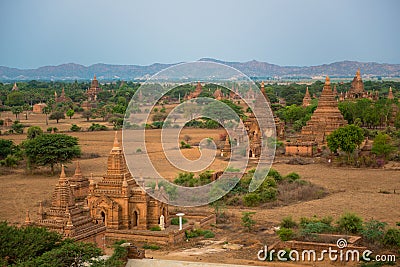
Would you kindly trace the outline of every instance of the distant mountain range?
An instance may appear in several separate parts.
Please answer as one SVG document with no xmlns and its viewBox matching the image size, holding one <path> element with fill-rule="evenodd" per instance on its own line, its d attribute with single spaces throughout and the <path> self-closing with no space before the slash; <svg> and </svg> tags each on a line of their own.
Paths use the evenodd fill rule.
<svg viewBox="0 0 400 267">
<path fill-rule="evenodd" d="M 400 64 L 392 64 L 369 62 L 343 61 L 315 66 L 307 66 L 303 67 L 293 66 L 281 66 L 264 62 L 260 62 L 255 60 L 246 62 L 227 62 L 209 58 L 204 58 L 200 61 L 208 61 L 220 63 L 236 68 L 251 77 L 263 79 L 273 78 L 278 79 L 308 79 L 327 75 L 340 78 L 354 77 L 356 70 L 360 67 L 362 75 L 372 78 L 375 77 L 390 77 L 388 78 L 400 77 Z M 156 63 L 148 66 L 128 65 L 95 64 L 87 67 L 82 65 L 71 63 L 54 66 L 46 66 L 35 69 L 19 69 L 0 66 L 0 80 L 5 81 L 34 80 L 87 80 L 92 79 L 94 74 L 101 80 L 143 80 L 160 71 L 167 67 L 175 65 L 176 64 L 164 64 Z"/>
</svg>

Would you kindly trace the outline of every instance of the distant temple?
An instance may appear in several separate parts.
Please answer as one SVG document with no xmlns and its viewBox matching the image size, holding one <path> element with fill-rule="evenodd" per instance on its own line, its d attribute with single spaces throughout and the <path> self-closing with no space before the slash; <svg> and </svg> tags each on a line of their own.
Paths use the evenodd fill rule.
<svg viewBox="0 0 400 267">
<path fill-rule="evenodd" d="M 349 100 L 354 100 L 358 99 L 365 98 L 373 100 L 378 100 L 379 96 L 379 92 L 378 91 L 374 92 L 369 92 L 365 91 L 364 86 L 364 84 L 361 77 L 360 70 L 361 69 L 358 69 L 355 76 L 352 81 L 351 84 L 349 91 L 340 94 L 339 99 L 340 101 Z"/>
<path fill-rule="evenodd" d="M 319 99 L 317 108 L 311 118 L 303 128 L 302 127 L 300 138 L 295 142 L 287 142 L 286 147 L 286 155 L 294 155 L 313 156 L 314 150 L 316 147 L 320 147 L 326 144 L 327 140 L 326 139 L 328 135 L 338 128 L 347 124 L 338 108 L 338 104 L 332 91 L 329 77 L 327 76 L 323 90 Z"/>
<path fill-rule="evenodd" d="M 17 82 L 15 82 L 12 88 L 12 91 L 18 91 L 19 89 L 16 83 Z"/>
<path fill-rule="evenodd" d="M 309 92 L 308 88 L 307 86 L 306 91 L 305 96 L 304 96 L 302 104 L 303 107 L 307 107 L 307 106 L 311 105 L 311 100 L 312 100 L 310 95 Z"/>
<path fill-rule="evenodd" d="M 188 95 L 186 97 L 187 100 L 193 99 L 199 97 L 200 93 L 201 95 L 202 90 L 202 86 L 200 82 L 198 82 L 196 88 L 194 92 L 192 92 Z"/>
<path fill-rule="evenodd" d="M 73 101 L 67 96 L 66 96 L 64 88 L 62 88 L 62 91 L 60 96 L 57 95 L 57 92 L 55 92 L 55 102 L 57 103 L 62 103 L 69 102 Z"/>
<path fill-rule="evenodd" d="M 254 111 L 250 113 L 247 119 L 244 123 L 245 128 L 249 139 L 249 157 L 254 158 L 260 157 L 261 153 L 262 143 L 265 132 L 269 129 L 260 129 L 258 122 L 259 121 L 269 122 L 271 119 L 266 117 L 268 113 L 263 110 L 262 111 L 264 99 L 270 104 L 270 101 L 265 91 L 264 82 L 261 82 L 261 92 L 255 100 Z M 271 127 L 275 127 L 277 139 L 283 139 L 285 135 L 285 126 L 284 122 L 280 120 L 277 116 L 274 116 L 274 125 Z M 257 117 L 254 115 L 257 114 Z"/>
<path fill-rule="evenodd" d="M 86 93 L 88 97 L 88 101 L 97 101 L 97 97 L 98 93 L 102 91 L 103 90 L 99 87 L 99 83 L 96 77 L 96 75 L 94 75 L 94 77 L 92 81 L 91 80 L 91 84 L 90 88 L 87 89 Z"/>
<path fill-rule="evenodd" d="M 48 106 L 46 105 L 48 104 L 42 103 L 36 103 L 38 104 L 34 104 L 33 107 L 33 113 L 40 114 L 44 113 L 43 112 L 43 109 Z"/>
</svg>

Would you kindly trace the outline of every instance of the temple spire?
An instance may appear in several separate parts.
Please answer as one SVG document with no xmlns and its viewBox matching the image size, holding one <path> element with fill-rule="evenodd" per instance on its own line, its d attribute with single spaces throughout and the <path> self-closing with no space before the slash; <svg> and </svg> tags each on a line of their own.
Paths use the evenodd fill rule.
<svg viewBox="0 0 400 267">
<path fill-rule="evenodd" d="M 113 144 L 113 150 L 114 148 L 117 149 L 121 149 L 118 139 L 117 131 L 115 131 L 114 143 Z"/>
<path fill-rule="evenodd" d="M 59 178 L 61 178 L 58 180 L 62 181 L 60 180 L 65 180 L 66 178 L 65 169 L 64 168 L 64 164 L 62 164 L 61 173 Z"/>
<path fill-rule="evenodd" d="M 75 176 L 81 176 L 82 175 L 80 167 L 80 162 L 78 161 L 77 160 L 75 172 Z"/>
<path fill-rule="evenodd" d="M 392 87 L 390 87 L 389 90 L 388 99 L 394 99 L 393 92 L 392 91 Z"/>
</svg>

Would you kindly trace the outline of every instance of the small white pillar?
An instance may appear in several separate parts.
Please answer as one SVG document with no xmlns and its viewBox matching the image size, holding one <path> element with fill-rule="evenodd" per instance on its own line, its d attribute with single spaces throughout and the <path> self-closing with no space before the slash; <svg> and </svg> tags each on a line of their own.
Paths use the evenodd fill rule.
<svg viewBox="0 0 400 267">
<path fill-rule="evenodd" d="M 182 217 L 186 214 L 182 213 L 178 213 L 175 215 L 179 217 L 179 230 L 180 230 L 184 229 L 182 227 Z"/>
</svg>

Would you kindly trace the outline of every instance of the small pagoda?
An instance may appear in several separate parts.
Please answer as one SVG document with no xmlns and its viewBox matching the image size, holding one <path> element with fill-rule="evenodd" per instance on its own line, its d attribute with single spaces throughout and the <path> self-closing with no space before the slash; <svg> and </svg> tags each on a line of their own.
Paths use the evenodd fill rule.
<svg viewBox="0 0 400 267">
<path fill-rule="evenodd" d="M 346 121 L 338 108 L 338 104 L 331 87 L 330 79 L 327 75 L 325 82 L 325 84 L 318 102 L 317 108 L 310 119 L 302 129 L 300 136 L 296 142 L 288 142 L 286 145 L 286 155 L 298 155 L 313 156 L 314 148 L 325 146 L 327 141 L 326 139 L 328 135 L 341 126 L 347 125 L 347 121 Z"/>
<path fill-rule="evenodd" d="M 76 205 L 72 190 L 68 179 L 66 176 L 64 169 L 64 165 L 62 165 L 61 173 L 58 182 L 55 187 L 52 197 L 51 206 L 48 211 L 44 211 L 41 201 L 40 204 L 38 214 L 40 219 L 32 223 L 34 225 L 48 228 L 61 234 L 65 237 L 71 238 L 78 241 L 95 241 L 97 236 L 104 234 L 106 229 L 104 224 L 100 223 L 94 223 L 93 219 L 80 207 Z M 30 221 L 26 220 L 26 224 L 30 224 Z"/>
</svg>

